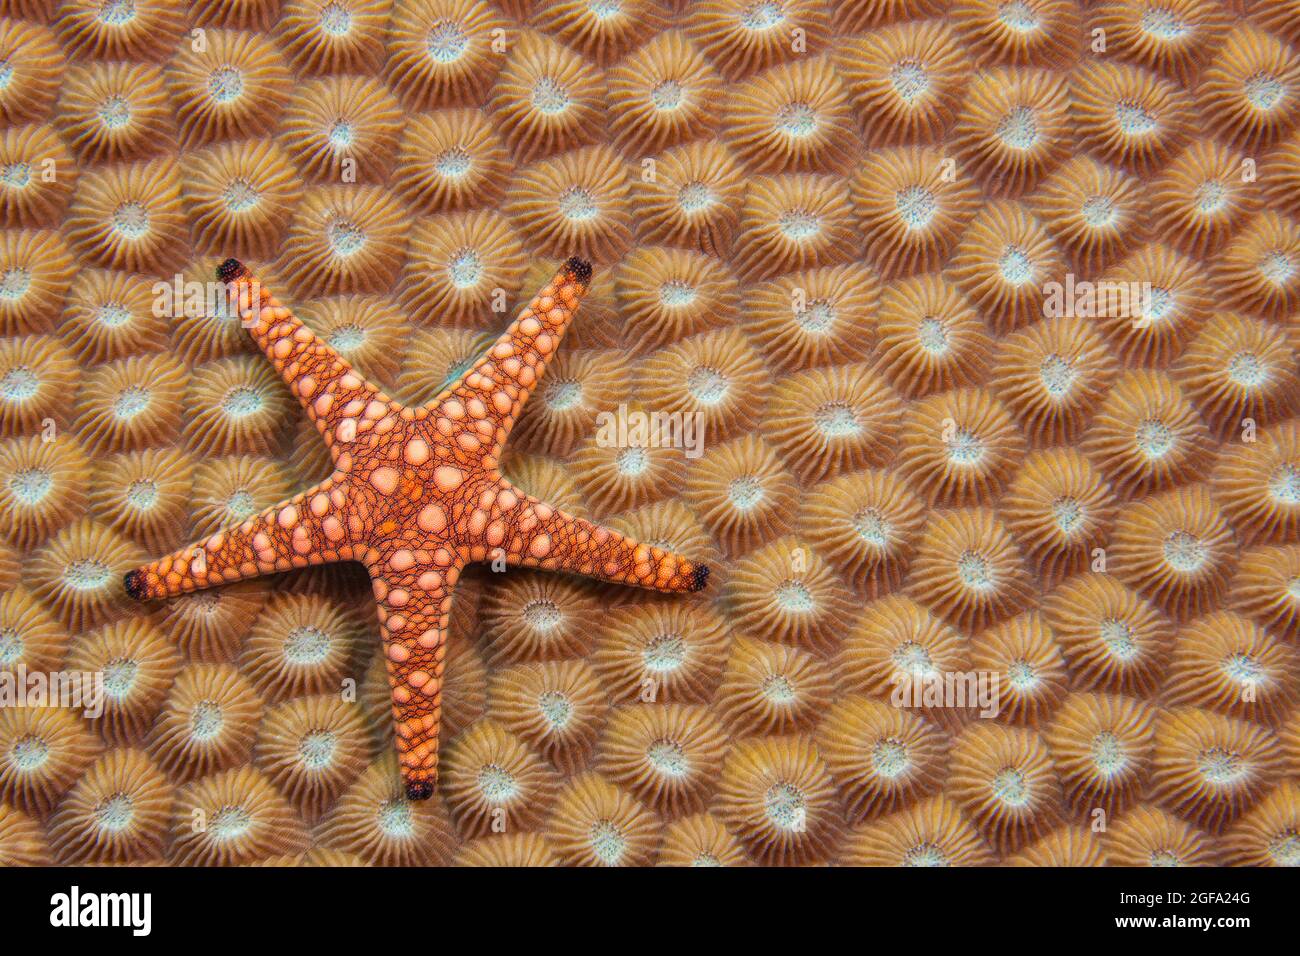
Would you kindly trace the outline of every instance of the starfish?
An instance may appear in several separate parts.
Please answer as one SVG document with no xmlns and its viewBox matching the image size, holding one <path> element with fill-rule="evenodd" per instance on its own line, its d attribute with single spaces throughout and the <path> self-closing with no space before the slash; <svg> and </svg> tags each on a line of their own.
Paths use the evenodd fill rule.
<svg viewBox="0 0 1300 956">
<path fill-rule="evenodd" d="M 327 480 L 259 514 L 125 575 L 125 590 L 136 600 L 158 599 L 290 569 L 348 560 L 363 563 L 371 577 L 386 658 L 401 771 L 408 799 L 430 798 L 437 778 L 439 724 L 446 635 L 453 590 L 466 562 L 503 559 L 507 565 L 564 571 L 669 592 L 700 591 L 707 582 L 709 567 L 636 541 L 541 502 L 509 483 L 497 470 L 504 443 L 529 394 L 536 387 L 591 281 L 592 265 L 573 256 L 479 360 L 424 407 L 406 407 L 386 396 L 266 291 L 243 264 L 230 258 L 216 270 L 243 322 L 316 425 L 331 453 L 335 470 Z"/>
</svg>

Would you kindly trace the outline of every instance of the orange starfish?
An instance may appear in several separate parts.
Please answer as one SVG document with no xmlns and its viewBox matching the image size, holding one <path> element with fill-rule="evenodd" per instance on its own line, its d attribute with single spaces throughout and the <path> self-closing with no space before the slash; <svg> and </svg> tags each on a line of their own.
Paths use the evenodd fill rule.
<svg viewBox="0 0 1300 956">
<path fill-rule="evenodd" d="M 216 273 L 227 284 L 244 323 L 314 421 L 333 457 L 335 472 L 324 482 L 233 527 L 125 575 L 126 592 L 138 600 L 155 599 L 294 568 L 348 560 L 362 562 L 371 576 L 387 661 L 400 763 L 409 799 L 428 799 L 436 779 L 444 643 L 453 588 L 465 563 L 503 558 L 507 564 L 565 571 L 666 591 L 698 591 L 706 585 L 709 567 L 632 540 L 539 501 L 511 485 L 497 470 L 503 445 L 526 400 L 554 353 L 591 279 L 591 265 L 574 256 L 564 266 L 483 357 L 425 407 L 405 407 L 387 397 L 264 290 L 240 261 L 226 260 Z"/>
</svg>

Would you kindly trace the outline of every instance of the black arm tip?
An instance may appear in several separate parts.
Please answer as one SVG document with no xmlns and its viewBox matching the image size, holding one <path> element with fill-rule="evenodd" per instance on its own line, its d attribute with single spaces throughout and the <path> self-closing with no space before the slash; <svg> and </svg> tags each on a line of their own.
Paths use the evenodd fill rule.
<svg viewBox="0 0 1300 956">
<path fill-rule="evenodd" d="M 691 592 L 698 592 L 702 590 L 706 587 L 710 574 L 710 568 L 706 565 L 698 565 L 692 573 L 692 579 L 690 589 Z"/>
<path fill-rule="evenodd" d="M 593 273 L 593 268 L 590 262 L 577 256 L 572 256 L 566 261 L 565 266 L 571 275 L 580 283 L 585 286 L 589 284 Z"/>
<path fill-rule="evenodd" d="M 147 596 L 147 584 L 145 574 L 138 569 L 125 573 L 123 580 L 125 591 L 131 598 L 137 601 L 144 601 Z"/>
<path fill-rule="evenodd" d="M 246 269 L 242 262 L 234 258 L 229 258 L 222 263 L 216 270 L 216 274 L 218 281 L 225 283 L 233 281 L 237 279 L 246 273 Z"/>
<path fill-rule="evenodd" d="M 434 788 L 432 782 L 428 781 L 412 781 L 407 783 L 406 788 L 406 795 L 408 800 L 417 801 L 421 801 L 429 799 L 433 794 Z"/>
</svg>

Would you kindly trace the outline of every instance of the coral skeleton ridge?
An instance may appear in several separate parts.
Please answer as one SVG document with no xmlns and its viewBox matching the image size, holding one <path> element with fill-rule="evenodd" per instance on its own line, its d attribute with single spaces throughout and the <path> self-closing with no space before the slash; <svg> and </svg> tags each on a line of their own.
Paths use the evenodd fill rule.
<svg viewBox="0 0 1300 956">
<path fill-rule="evenodd" d="M 502 560 L 509 566 L 557 570 L 669 592 L 695 592 L 705 588 L 709 566 L 640 542 L 539 501 L 507 481 L 498 469 L 503 444 L 558 346 L 592 278 L 591 264 L 572 256 L 485 355 L 425 406 L 409 407 L 393 401 L 269 294 L 246 266 L 231 258 L 218 267 L 217 278 L 228 285 L 243 323 L 306 410 L 330 450 L 335 473 L 314 487 L 124 576 L 126 591 L 137 600 L 159 599 L 278 572 L 341 561 L 360 561 L 369 573 L 378 610 L 391 690 L 399 760 L 408 798 L 431 798 L 436 780 L 446 641 L 455 586 L 466 563 Z"/>
</svg>

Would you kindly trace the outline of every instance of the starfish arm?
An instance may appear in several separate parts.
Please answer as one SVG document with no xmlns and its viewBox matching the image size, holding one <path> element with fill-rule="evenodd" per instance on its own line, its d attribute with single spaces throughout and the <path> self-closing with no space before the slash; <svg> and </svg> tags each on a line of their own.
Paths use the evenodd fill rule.
<svg viewBox="0 0 1300 956">
<path fill-rule="evenodd" d="M 491 507 L 481 514 L 486 518 L 485 539 L 498 550 L 479 548 L 471 555 L 476 559 L 491 559 L 501 554 L 507 564 L 562 571 L 668 592 L 695 592 L 705 588 L 710 572 L 709 566 L 629 538 L 618 532 L 568 514 L 522 492 L 503 480 Z"/>
<path fill-rule="evenodd" d="M 353 558 L 352 549 L 343 521 L 331 514 L 331 493 L 338 494 L 334 478 L 246 520 L 241 525 L 218 532 L 125 575 L 124 582 L 127 593 L 137 600 L 161 599 L 258 576 Z"/>
<path fill-rule="evenodd" d="M 527 399 L 553 356 L 590 283 L 592 271 L 591 264 L 577 257 L 571 257 L 488 351 L 458 380 L 428 406 L 431 414 L 462 422 L 468 419 L 483 424 L 483 433 L 495 459 Z"/>
<path fill-rule="evenodd" d="M 218 279 L 227 283 L 244 325 L 275 367 L 315 424 L 336 461 L 357 436 L 374 427 L 375 422 L 394 410 L 391 400 L 365 379 L 343 358 L 274 297 L 241 262 L 230 258 L 217 269 Z"/>
<path fill-rule="evenodd" d="M 409 799 L 426 799 L 432 795 L 437 776 L 442 684 L 445 662 L 445 646 L 452 592 L 459 569 L 452 567 L 438 570 L 419 566 L 406 573 L 372 572 L 392 700 L 399 763 Z"/>
</svg>

